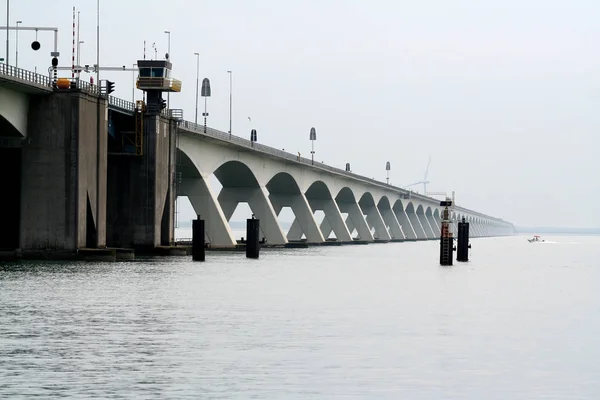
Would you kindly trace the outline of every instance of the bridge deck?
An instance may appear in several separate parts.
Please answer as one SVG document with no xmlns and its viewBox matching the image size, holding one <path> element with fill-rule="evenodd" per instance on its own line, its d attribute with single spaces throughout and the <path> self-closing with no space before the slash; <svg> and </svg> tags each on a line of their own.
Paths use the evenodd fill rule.
<svg viewBox="0 0 600 400">
<path fill-rule="evenodd" d="M 259 152 L 273 158 L 282 159 L 290 162 L 303 164 L 306 168 L 314 168 L 327 171 L 331 173 L 340 175 L 386 189 L 396 191 L 400 197 L 422 200 L 428 202 L 439 202 L 439 200 L 388 184 L 325 164 L 317 162 L 313 164 L 312 160 L 302 157 L 268 146 L 245 139 L 231 134 L 207 127 L 205 132 L 204 126 L 187 121 L 179 121 L 179 127 L 180 131 L 203 136 L 221 141 L 253 151 Z M 0 85 L 11 87 L 23 92 L 40 94 L 44 92 L 48 94 L 60 90 L 79 90 L 98 95 L 99 87 L 80 80 L 76 80 L 74 89 L 60 89 L 54 88 L 50 77 L 4 64 L 0 64 Z M 135 108 L 135 103 L 108 95 L 109 108 L 115 111 L 133 115 Z M 457 206 L 454 211 L 461 212 L 468 212 L 481 217 L 497 221 L 503 220 Z M 169 111 L 164 109 L 162 114 L 167 115 Z"/>
</svg>

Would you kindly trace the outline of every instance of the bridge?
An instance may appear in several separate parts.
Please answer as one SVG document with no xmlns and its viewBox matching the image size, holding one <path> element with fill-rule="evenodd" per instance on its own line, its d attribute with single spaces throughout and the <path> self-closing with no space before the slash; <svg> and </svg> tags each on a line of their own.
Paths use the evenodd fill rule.
<svg viewBox="0 0 600 400">
<path fill-rule="evenodd" d="M 0 169 L 8 171 L 2 183 L 11 205 L 0 213 L 4 228 L 0 236 L 0 248 L 27 251 L 76 251 L 83 248 L 123 247 L 136 248 L 174 245 L 174 203 L 177 196 L 187 196 L 195 210 L 205 220 L 207 242 L 212 246 L 235 246 L 237 242 L 229 223 L 238 203 L 246 203 L 261 221 L 262 236 L 269 244 L 282 245 L 297 241 L 318 244 L 333 241 L 345 243 L 382 241 L 427 240 L 439 238 L 441 208 L 438 200 L 350 172 L 223 132 L 182 120 L 180 110 L 166 110 L 156 106 L 161 99 L 160 93 L 149 89 L 147 102 L 134 103 L 101 93 L 98 86 L 75 79 L 60 87 L 49 77 L 0 63 Z M 472 238 L 513 234 L 513 225 L 507 221 L 455 205 L 451 218 L 470 222 Z M 282 228 L 277 217 L 286 206 L 293 211 L 295 219 L 287 233 Z M 210 185 L 215 176 L 222 187 L 219 193 Z M 319 210 L 324 216 L 321 222 L 315 215 Z"/>
</svg>

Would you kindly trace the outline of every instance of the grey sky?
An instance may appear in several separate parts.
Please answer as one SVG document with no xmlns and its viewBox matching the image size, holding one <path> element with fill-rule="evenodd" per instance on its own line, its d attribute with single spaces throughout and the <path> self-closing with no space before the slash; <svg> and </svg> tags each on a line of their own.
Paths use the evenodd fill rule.
<svg viewBox="0 0 600 400">
<path fill-rule="evenodd" d="M 213 97 L 209 99 L 209 126 L 228 131 L 228 69 L 234 72 L 233 134 L 249 136 L 249 115 L 261 143 L 309 156 L 309 128 L 317 127 L 316 159 L 342 168 L 349 161 L 354 172 L 385 181 L 385 161 L 392 162 L 391 183 L 399 186 L 421 180 L 430 154 L 429 191 L 456 191 L 458 204 L 521 224 L 600 227 L 600 214 L 595 206 L 600 195 L 599 129 L 600 125 L 600 2 L 593 0 L 517 0 L 489 1 L 474 0 L 376 1 L 307 0 L 300 2 L 273 0 L 237 1 L 123 1 L 101 0 L 101 66 L 131 65 L 142 56 L 145 39 L 147 58 L 154 58 L 153 41 L 161 58 L 167 50 L 167 35 L 162 32 L 170 29 L 174 76 L 183 81 L 183 92 L 171 96 L 172 108 L 183 108 L 185 119 L 194 120 L 196 68 L 194 52 L 200 52 L 200 75 L 211 79 Z M 10 21 L 23 20 L 23 25 L 59 27 L 60 65 L 71 65 L 72 9 L 74 2 L 81 14 L 82 64 L 95 64 L 96 1 L 75 1 L 12 0 Z M 29 47 L 35 33 L 20 33 L 20 68 L 47 70 L 52 35 L 40 33 L 42 49 L 35 54 Z M 131 100 L 132 73 L 103 73 L 102 77 L 116 80 L 116 95 Z M 6 23 L 5 6 L 0 6 L 0 25 Z M 14 62 L 14 32 L 10 46 Z"/>
</svg>

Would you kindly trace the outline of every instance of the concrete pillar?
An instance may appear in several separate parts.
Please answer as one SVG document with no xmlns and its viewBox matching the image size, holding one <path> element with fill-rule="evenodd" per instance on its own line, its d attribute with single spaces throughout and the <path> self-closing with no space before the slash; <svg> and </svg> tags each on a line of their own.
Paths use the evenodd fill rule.
<svg viewBox="0 0 600 400">
<path fill-rule="evenodd" d="M 373 236 L 363 214 L 362 210 L 356 202 L 338 202 L 339 210 L 343 213 L 347 213 L 352 222 L 354 228 L 356 228 L 358 235 L 361 240 L 372 241 L 374 240 Z M 346 229 L 351 232 L 349 228 Z"/>
<path fill-rule="evenodd" d="M 190 178 L 188 179 L 183 179 L 179 186 L 179 195 L 183 196 L 187 196 L 194 209 L 195 213 L 200 216 L 205 222 L 205 233 L 207 242 L 215 246 L 235 246 L 237 242 L 226 219 L 214 193 L 205 180 L 200 178 Z"/>
<path fill-rule="evenodd" d="M 269 199 L 277 215 L 280 213 L 282 208 L 287 206 L 291 208 L 296 218 L 294 220 L 301 229 L 300 238 L 303 232 L 308 242 L 315 243 L 321 243 L 325 240 L 318 226 L 308 202 L 302 193 L 292 194 L 281 194 L 271 193 L 269 195 Z M 292 231 L 293 223 L 289 230 Z M 289 232 L 287 238 L 289 241 Z"/>
<path fill-rule="evenodd" d="M 20 233 L 19 242 L 24 254 L 31 250 L 41 250 L 73 252 L 80 248 L 106 247 L 106 184 L 107 140 L 106 101 L 81 92 L 58 92 L 45 96 L 32 96 L 29 103 L 27 139 L 22 142 L 21 167 Z"/>
<path fill-rule="evenodd" d="M 172 245 L 174 241 L 174 223 L 176 144 L 177 127 L 174 121 L 156 114 L 146 113 L 143 117 L 143 153 L 139 155 L 117 153 L 108 155 L 108 244 L 116 247 L 149 248 Z M 133 116 L 129 124 L 134 125 Z"/>
<path fill-rule="evenodd" d="M 365 206 L 364 208 L 362 207 L 363 212 L 366 216 L 366 221 L 369 227 L 373 227 L 375 230 L 375 237 L 380 240 L 391 240 L 391 237 L 384 222 L 381 214 L 376 206 Z"/>
<path fill-rule="evenodd" d="M 389 228 L 390 238 L 393 239 L 403 239 L 405 238 L 398 220 L 390 207 L 384 207 L 380 210 L 381 216 L 386 224 Z"/>
<path fill-rule="evenodd" d="M 295 218 L 287 234 L 287 237 L 288 241 L 291 240 L 301 240 L 303 233 L 304 233 L 302 227 L 299 222 L 297 217 Z"/>
<path fill-rule="evenodd" d="M 249 206 L 256 218 L 260 219 L 260 228 L 267 242 L 271 244 L 286 244 L 288 241 L 278 222 L 276 214 L 268 198 L 268 192 L 265 187 L 223 187 L 219 194 L 218 199 L 226 219 L 230 219 L 237 206 L 241 202 L 247 202 Z"/>
<path fill-rule="evenodd" d="M 423 227 L 420 221 L 413 209 L 413 210 L 410 210 L 406 211 L 406 213 L 411 224 L 415 232 L 416 236 L 417 239 L 422 240 L 427 239 L 427 236 Z"/>
<path fill-rule="evenodd" d="M 429 211 L 429 212 L 425 214 L 425 216 L 432 230 L 433 236 L 435 238 L 439 238 L 440 236 L 440 228 L 437 224 L 434 217 L 430 210 Z"/>
<path fill-rule="evenodd" d="M 417 209 L 417 216 L 427 238 L 431 239 L 435 237 L 433 230 L 430 225 L 423 211 L 419 212 Z"/>
<path fill-rule="evenodd" d="M 315 210 L 322 210 L 325 215 L 325 219 L 327 220 L 336 236 L 337 240 L 342 241 L 352 241 L 351 235 L 346 226 L 336 202 L 332 199 L 321 199 L 307 198 L 308 201 L 314 214 Z M 327 239 L 328 235 L 323 234 L 323 238 Z"/>
<path fill-rule="evenodd" d="M 396 217 L 404 234 L 406 239 L 413 240 L 418 238 L 416 233 L 407 214 L 401 206 L 396 206 L 393 210 Z"/>
</svg>

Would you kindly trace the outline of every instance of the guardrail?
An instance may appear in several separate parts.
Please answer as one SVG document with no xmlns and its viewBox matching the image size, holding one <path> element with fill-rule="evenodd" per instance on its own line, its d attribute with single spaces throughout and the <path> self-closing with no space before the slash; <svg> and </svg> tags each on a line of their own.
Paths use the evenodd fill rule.
<svg viewBox="0 0 600 400">
<path fill-rule="evenodd" d="M 51 81 L 47 76 L 5 64 L 0 64 L 0 75 L 2 75 L 10 77 L 14 80 L 21 81 L 25 83 L 36 85 L 40 87 L 48 88 L 50 91 L 52 88 Z"/>
</svg>

